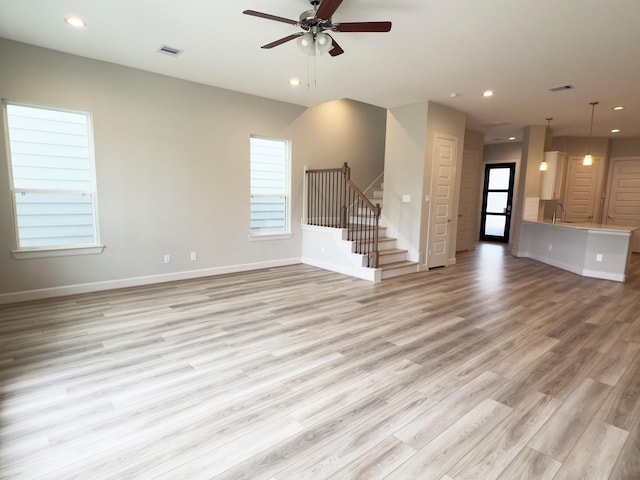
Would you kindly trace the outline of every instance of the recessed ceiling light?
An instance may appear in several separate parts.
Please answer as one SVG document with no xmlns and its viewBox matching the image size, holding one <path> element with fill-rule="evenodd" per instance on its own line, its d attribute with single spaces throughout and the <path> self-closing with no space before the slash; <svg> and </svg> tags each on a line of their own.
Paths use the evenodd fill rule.
<svg viewBox="0 0 640 480">
<path fill-rule="evenodd" d="M 72 17 L 67 17 L 65 18 L 65 22 L 70 25 L 79 28 L 86 27 L 86 23 L 80 18 L 75 16 L 70 16 Z"/>
<path fill-rule="evenodd" d="M 614 128 L 616 129 L 611 129 L 611 133 L 619 133 L 620 131 L 620 129 Z"/>
<path fill-rule="evenodd" d="M 623 110 L 626 107 L 622 106 L 614 106 L 612 109 L 612 110 L 617 111 Z"/>
<path fill-rule="evenodd" d="M 490 97 L 494 95 L 494 92 L 491 90 L 485 90 L 482 95 L 485 97 Z"/>
<path fill-rule="evenodd" d="M 512 136 L 508 138 L 509 141 L 513 141 L 516 140 L 516 137 Z"/>
<path fill-rule="evenodd" d="M 296 87 L 300 85 L 301 83 L 300 79 L 298 78 L 292 78 L 289 80 L 289 84 L 292 86 Z"/>
</svg>

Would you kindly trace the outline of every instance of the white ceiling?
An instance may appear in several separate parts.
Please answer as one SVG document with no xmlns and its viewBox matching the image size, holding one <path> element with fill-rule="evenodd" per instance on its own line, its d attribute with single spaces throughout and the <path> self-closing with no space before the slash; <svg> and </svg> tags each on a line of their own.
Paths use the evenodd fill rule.
<svg viewBox="0 0 640 480">
<path fill-rule="evenodd" d="M 373 21 L 388 20 L 394 24 L 390 33 L 336 33 L 332 35 L 345 51 L 340 57 L 318 56 L 315 64 L 317 85 L 306 87 L 308 61 L 293 41 L 267 51 L 259 46 L 299 31 L 298 27 L 241 14 L 246 8 L 294 19 L 310 7 L 308 0 L 176 0 L 0 0 L 0 37 L 41 46 L 233 90 L 307 106 L 345 97 L 387 108 L 427 100 L 435 101 L 469 113 L 469 126 L 485 132 L 487 143 L 503 141 L 526 125 L 546 125 L 545 117 L 555 117 L 551 124 L 555 135 L 588 136 L 592 101 L 600 101 L 595 111 L 594 136 L 612 136 L 609 129 L 620 128 L 619 137 L 640 137 L 640 0 L 345 0 L 334 15 L 333 22 Z M 88 24 L 84 30 L 73 29 L 62 20 L 69 15 L 78 15 Z M 177 58 L 155 53 L 162 43 L 185 51 Z M 576 89 L 553 94 L 547 89 L 570 83 Z M 299 76 L 304 84 L 294 89 L 288 83 L 289 77 Z M 489 88 L 495 91 L 494 98 L 483 98 L 480 93 Z M 615 104 L 627 107 L 619 113 L 611 110 Z M 495 122 L 510 122 L 504 127 L 488 127 Z M 451 91 L 460 94 L 450 99 Z"/>
</svg>

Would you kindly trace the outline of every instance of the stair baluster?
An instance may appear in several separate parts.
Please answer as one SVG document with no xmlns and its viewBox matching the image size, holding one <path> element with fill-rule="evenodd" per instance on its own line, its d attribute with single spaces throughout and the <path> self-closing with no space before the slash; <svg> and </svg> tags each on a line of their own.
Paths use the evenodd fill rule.
<svg viewBox="0 0 640 480">
<path fill-rule="evenodd" d="M 346 163 L 340 168 L 332 169 L 306 170 L 307 184 L 307 224 L 312 225 L 347 229 L 347 239 L 356 242 L 355 249 L 357 253 L 365 255 L 367 259 L 367 267 L 378 268 L 379 256 L 378 242 L 379 238 L 378 230 L 381 209 L 379 203 L 374 205 L 350 179 L 350 167 Z"/>
</svg>

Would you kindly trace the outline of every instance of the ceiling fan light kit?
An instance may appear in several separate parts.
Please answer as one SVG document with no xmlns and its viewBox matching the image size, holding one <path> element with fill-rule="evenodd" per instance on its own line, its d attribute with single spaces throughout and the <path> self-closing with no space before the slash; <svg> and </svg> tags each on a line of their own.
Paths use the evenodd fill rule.
<svg viewBox="0 0 640 480">
<path fill-rule="evenodd" d="M 292 40 L 296 39 L 300 49 L 309 56 L 315 56 L 316 50 L 322 54 L 327 53 L 335 57 L 345 52 L 334 39 L 324 31 L 337 32 L 387 32 L 391 30 L 392 23 L 388 21 L 376 22 L 359 22 L 333 23 L 332 19 L 333 15 L 343 0 L 310 0 L 313 9 L 305 11 L 299 17 L 299 21 L 253 10 L 244 10 L 244 14 L 289 24 L 300 27 L 303 31 L 282 38 L 264 45 L 260 48 L 270 49 Z"/>
</svg>

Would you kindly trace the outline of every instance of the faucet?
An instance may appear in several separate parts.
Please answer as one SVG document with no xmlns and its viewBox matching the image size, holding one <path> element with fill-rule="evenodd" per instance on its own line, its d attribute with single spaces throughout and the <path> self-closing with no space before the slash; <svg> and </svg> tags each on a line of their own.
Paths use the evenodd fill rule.
<svg viewBox="0 0 640 480">
<path fill-rule="evenodd" d="M 565 210 L 563 204 L 559 202 L 557 202 L 554 208 L 552 219 L 552 224 L 554 224 L 556 223 L 557 215 L 557 207 L 560 206 L 561 212 L 560 218 L 562 219 L 565 212 Z"/>
</svg>

